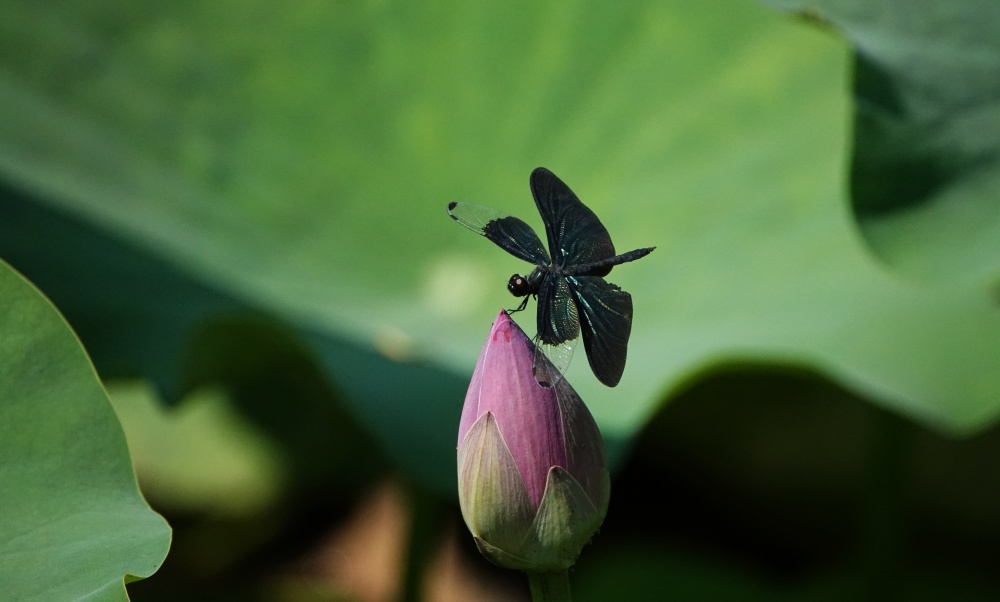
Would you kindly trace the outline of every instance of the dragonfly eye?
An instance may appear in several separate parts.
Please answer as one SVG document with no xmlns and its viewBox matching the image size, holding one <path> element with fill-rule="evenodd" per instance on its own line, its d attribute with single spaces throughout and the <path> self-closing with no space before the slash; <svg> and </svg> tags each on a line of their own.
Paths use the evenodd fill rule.
<svg viewBox="0 0 1000 602">
<path fill-rule="evenodd" d="M 530 286 L 525 278 L 517 274 L 513 274 L 509 280 L 508 285 L 508 289 L 513 296 L 518 297 L 523 297 L 529 294 L 530 290 Z"/>
</svg>

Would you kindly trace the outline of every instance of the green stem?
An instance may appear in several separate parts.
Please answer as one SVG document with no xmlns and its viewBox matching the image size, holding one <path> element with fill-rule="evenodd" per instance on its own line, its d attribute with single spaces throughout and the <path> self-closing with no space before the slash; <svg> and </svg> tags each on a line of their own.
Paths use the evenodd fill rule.
<svg viewBox="0 0 1000 602">
<path fill-rule="evenodd" d="M 571 602 L 571 595 L 568 574 L 566 570 L 558 572 L 526 572 L 529 580 L 532 602 Z"/>
<path fill-rule="evenodd" d="M 893 585 L 899 578 L 899 565 L 907 516 L 908 480 L 911 460 L 912 430 L 904 420 L 885 411 L 879 411 L 875 418 L 872 457 L 868 469 L 865 505 L 865 529 L 862 550 L 861 564 L 870 600 L 881 600 L 893 597 Z"/>
<path fill-rule="evenodd" d="M 422 598 L 423 582 L 437 542 L 436 534 L 439 530 L 440 516 L 440 504 L 436 498 L 421 487 L 413 483 L 407 483 L 407 494 L 410 516 L 405 567 L 402 579 L 402 590 L 398 598 L 402 602 L 416 602 Z"/>
</svg>

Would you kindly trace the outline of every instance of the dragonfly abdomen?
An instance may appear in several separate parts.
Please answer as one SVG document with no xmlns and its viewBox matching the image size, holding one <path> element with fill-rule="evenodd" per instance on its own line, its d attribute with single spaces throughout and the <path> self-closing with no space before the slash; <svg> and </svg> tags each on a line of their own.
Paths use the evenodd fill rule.
<svg viewBox="0 0 1000 602">
<path fill-rule="evenodd" d="M 614 266 L 633 261 L 643 257 L 652 252 L 657 247 L 649 247 L 634 250 L 604 259 L 584 264 L 579 264 L 565 267 L 561 271 L 563 275 L 590 276 L 604 276 L 608 274 Z"/>
</svg>

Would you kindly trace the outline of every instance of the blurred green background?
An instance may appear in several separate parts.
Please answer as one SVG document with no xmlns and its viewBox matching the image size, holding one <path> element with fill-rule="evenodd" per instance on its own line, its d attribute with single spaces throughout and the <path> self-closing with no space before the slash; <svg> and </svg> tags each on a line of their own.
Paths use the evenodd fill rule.
<svg viewBox="0 0 1000 602">
<path fill-rule="evenodd" d="M 997 599 L 1000 534 L 1000 435 L 1000 202 L 1000 6 L 990 0 L 896 2 L 715 0 L 613 4 L 597 2 L 109 2 L 0 0 L 0 257 L 38 289 L 4 266 L 0 294 L 11 311 L 0 357 L 10 367 L 28 352 L 13 332 L 32 332 L 27 314 L 61 335 L 55 345 L 82 389 L 97 382 L 52 307 L 63 315 L 96 368 L 117 415 L 95 419 L 94 440 L 119 441 L 123 429 L 142 492 L 174 530 L 171 551 L 155 576 L 127 587 L 133 600 L 527 599 L 523 576 L 493 569 L 479 558 L 456 513 L 455 452 L 458 417 L 471 369 L 496 311 L 512 305 L 505 279 L 529 268 L 448 220 L 445 205 L 456 200 L 494 206 L 542 229 L 526 181 L 537 165 L 552 169 L 600 216 L 620 250 L 656 245 L 651 257 L 616 269 L 609 278 L 634 296 L 635 316 L 627 370 L 618 388 L 604 388 L 592 377 L 581 349 L 567 374 L 603 429 L 615 472 L 610 516 L 570 577 L 581 600 L 634 599 Z M 9 394 L 50 401 L 0 422 L 5 464 L 22 465 L 39 445 L 68 455 L 61 438 L 14 438 L 17 432 L 75 432 L 61 406 L 105 408 L 107 399 L 47 390 L 42 377 L 0 384 Z M 12 535 L 39 498 L 63 507 L 82 493 L 14 480 L 0 534 Z M 46 579 L 19 570 L 20 543 L 12 543 L 0 577 L 44 597 Z M 163 525 L 150 520 L 151 556 L 165 552 Z M 114 443 L 106 454 L 120 463 L 125 448 Z M 517 316 L 527 331 L 534 327 L 532 311 Z"/>
</svg>

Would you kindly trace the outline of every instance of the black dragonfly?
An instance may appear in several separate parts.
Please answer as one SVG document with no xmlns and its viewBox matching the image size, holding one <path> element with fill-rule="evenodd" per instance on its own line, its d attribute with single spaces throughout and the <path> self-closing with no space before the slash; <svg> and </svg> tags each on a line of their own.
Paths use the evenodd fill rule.
<svg viewBox="0 0 1000 602">
<path fill-rule="evenodd" d="M 526 276 L 515 274 L 509 279 L 508 290 L 516 297 L 525 297 L 516 311 L 524 310 L 530 295 L 538 299 L 535 378 L 543 386 L 553 386 L 569 362 L 574 342 L 581 332 L 590 365 L 598 380 L 609 387 L 617 386 L 624 370 L 633 314 L 632 298 L 629 294 L 604 279 L 614 266 L 642 258 L 656 247 L 642 248 L 617 255 L 608 232 L 594 213 L 582 203 L 566 184 L 545 168 L 539 167 L 530 175 L 530 188 L 544 224 L 548 240 L 549 253 L 532 228 L 523 221 L 490 208 L 466 203 L 449 202 L 448 213 L 458 223 L 486 237 L 511 254 L 537 266 Z M 550 362 L 539 361 L 539 353 L 543 354 Z"/>
</svg>

